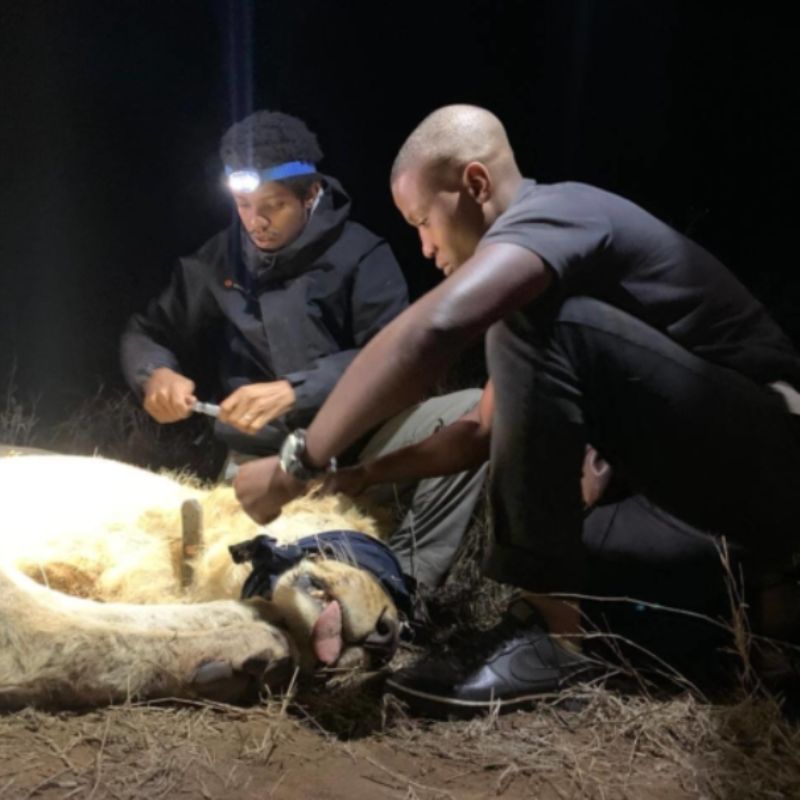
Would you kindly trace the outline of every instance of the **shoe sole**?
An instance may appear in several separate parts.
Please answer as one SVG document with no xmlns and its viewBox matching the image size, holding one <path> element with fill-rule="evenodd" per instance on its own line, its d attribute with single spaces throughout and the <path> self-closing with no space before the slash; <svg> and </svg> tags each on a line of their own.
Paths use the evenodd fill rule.
<svg viewBox="0 0 800 800">
<path fill-rule="evenodd" d="M 386 690 L 399 699 L 404 701 L 413 710 L 434 718 L 445 718 L 450 716 L 462 718 L 495 711 L 500 713 L 531 708 L 545 700 L 560 700 L 557 687 L 550 691 L 535 692 L 507 699 L 481 700 L 467 700 L 432 694 L 396 683 L 389 678 L 385 683 Z M 573 698 L 564 698 L 558 704 L 567 711 L 578 710 L 584 703 Z"/>
</svg>

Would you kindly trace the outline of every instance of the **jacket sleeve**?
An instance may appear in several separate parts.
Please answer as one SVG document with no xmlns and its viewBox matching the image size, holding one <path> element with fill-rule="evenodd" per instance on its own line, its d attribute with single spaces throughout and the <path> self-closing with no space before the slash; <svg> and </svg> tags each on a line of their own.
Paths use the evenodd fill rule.
<svg viewBox="0 0 800 800">
<path fill-rule="evenodd" d="M 173 273 L 169 285 L 159 296 L 150 302 L 145 313 L 134 314 L 129 320 L 122 334 L 120 345 L 121 366 L 126 380 L 133 390 L 141 395 L 144 384 L 152 371 L 160 367 L 168 367 L 176 371 L 181 371 L 181 357 L 191 352 L 191 344 L 210 317 L 209 310 L 208 293 L 202 272 L 204 265 L 191 259 L 181 259 Z"/>
<path fill-rule="evenodd" d="M 304 419 L 310 419 L 322 405 L 343 373 L 364 345 L 379 331 L 408 306 L 408 292 L 404 277 L 391 249 L 386 242 L 381 241 L 360 259 L 353 281 L 350 299 L 353 347 L 316 359 L 308 369 L 282 376 L 293 385 L 296 397 L 294 410 L 290 413 Z"/>
</svg>

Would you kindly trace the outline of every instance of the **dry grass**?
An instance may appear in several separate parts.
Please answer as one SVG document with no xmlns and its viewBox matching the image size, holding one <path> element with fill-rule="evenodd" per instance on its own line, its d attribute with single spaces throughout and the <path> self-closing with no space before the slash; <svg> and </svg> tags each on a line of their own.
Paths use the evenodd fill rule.
<svg viewBox="0 0 800 800">
<path fill-rule="evenodd" d="M 394 787 L 410 786 L 418 797 L 464 797 L 466 788 L 478 782 L 486 787 L 486 796 L 600 798 L 687 797 L 730 798 L 792 798 L 800 792 L 800 730 L 784 718 L 778 703 L 767 697 L 746 697 L 725 706 L 702 703 L 686 693 L 664 701 L 641 695 L 627 696 L 598 687 L 572 691 L 542 702 L 536 710 L 503 716 L 491 715 L 467 722 L 424 723 L 408 718 L 390 699 L 384 702 L 381 727 L 359 736 L 336 737 L 311 714 L 306 701 L 287 704 L 275 700 L 247 709 L 202 703 L 191 706 L 123 706 L 81 715 L 53 715 L 32 711 L 0 717 L 0 797 L 113 797 L 122 800 L 144 797 L 237 797 L 268 774 L 272 785 L 281 778 L 277 764 L 300 766 L 309 759 L 309 781 L 314 780 L 313 760 L 320 757 L 370 763 Z M 351 706 L 350 719 L 356 721 L 362 710 Z M 568 699 L 577 710 L 564 710 Z M 387 764 L 386 752 L 395 754 Z"/>
<path fill-rule="evenodd" d="M 39 422 L 36 413 L 36 402 L 31 403 L 28 408 L 18 399 L 15 382 L 16 364 L 13 364 L 0 403 L 0 442 L 25 447 L 31 446 L 33 442 L 34 432 Z"/>
<path fill-rule="evenodd" d="M 216 479 L 224 461 L 224 448 L 213 437 L 209 420 L 199 415 L 172 425 L 160 425 L 150 418 L 131 394 L 110 391 L 101 386 L 93 396 L 84 400 L 63 419 L 51 423 L 36 416 L 36 403 L 25 404 L 18 400 L 12 376 L 0 401 L 0 443 L 25 447 L 36 447 L 56 452 L 80 455 L 100 455 L 150 469 L 192 473 L 202 480 Z"/>
<path fill-rule="evenodd" d="M 777 703 L 773 699 L 748 697 L 730 705 L 705 705 L 688 694 L 664 701 L 645 696 L 625 696 L 599 687 L 562 693 L 561 697 L 545 702 L 536 711 L 503 717 L 492 715 L 465 723 L 446 722 L 423 727 L 413 721 L 397 722 L 391 735 L 412 755 L 434 754 L 459 763 L 465 771 L 494 770 L 498 795 L 511 780 L 525 779 L 539 786 L 558 786 L 564 797 L 641 797 L 643 789 L 657 782 L 676 787 L 691 797 L 740 798 L 795 797 L 800 789 L 800 731 L 783 717 Z M 562 710 L 567 699 L 581 708 L 575 712 Z"/>
<path fill-rule="evenodd" d="M 186 793 L 190 796 L 228 792 L 233 795 L 248 779 L 237 767 L 266 760 L 270 744 L 289 737 L 294 726 L 276 702 L 245 710 L 206 704 L 195 706 L 121 706 L 81 715 L 53 715 L 29 710 L 0 719 L 0 797 L 31 797 L 44 795 L 49 788 L 62 797 L 167 798 Z"/>
</svg>

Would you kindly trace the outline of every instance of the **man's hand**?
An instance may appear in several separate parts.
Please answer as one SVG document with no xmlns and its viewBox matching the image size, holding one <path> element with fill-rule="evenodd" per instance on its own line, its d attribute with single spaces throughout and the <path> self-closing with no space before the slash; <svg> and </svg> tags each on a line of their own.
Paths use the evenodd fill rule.
<svg viewBox="0 0 800 800">
<path fill-rule="evenodd" d="M 352 497 L 358 496 L 371 485 L 366 467 L 362 465 L 357 465 L 348 468 L 340 469 L 327 475 L 318 489 L 319 494 L 329 494 L 342 493 Z"/>
<path fill-rule="evenodd" d="M 195 384 L 192 380 L 166 367 L 162 367 L 153 371 L 144 386 L 144 408 L 158 423 L 170 423 L 185 419 L 192 413 L 192 406 L 197 399 L 194 394 Z"/>
<path fill-rule="evenodd" d="M 612 477 L 612 468 L 591 445 L 587 445 L 582 469 L 581 488 L 585 510 L 593 507 L 602 497 Z"/>
<path fill-rule="evenodd" d="M 239 469 L 233 484 L 237 498 L 247 514 L 259 524 L 265 524 L 278 517 L 284 504 L 306 492 L 306 484 L 289 475 L 282 469 L 278 457 L 274 456 L 245 463 Z"/>
<path fill-rule="evenodd" d="M 290 383 L 285 380 L 251 384 L 237 389 L 221 403 L 219 419 L 247 434 L 254 434 L 274 419 L 283 415 L 293 407 L 295 402 L 295 392 Z"/>
</svg>

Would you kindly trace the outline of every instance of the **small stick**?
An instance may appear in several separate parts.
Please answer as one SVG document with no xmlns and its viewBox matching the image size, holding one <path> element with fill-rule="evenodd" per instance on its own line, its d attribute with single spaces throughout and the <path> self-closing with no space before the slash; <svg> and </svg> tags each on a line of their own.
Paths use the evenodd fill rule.
<svg viewBox="0 0 800 800">
<path fill-rule="evenodd" d="M 183 502 L 181 509 L 182 532 L 181 569 L 181 585 L 184 590 L 188 589 L 193 583 L 194 571 L 191 560 L 199 554 L 203 541 L 203 518 L 201 505 L 197 499 L 190 499 Z"/>
</svg>

